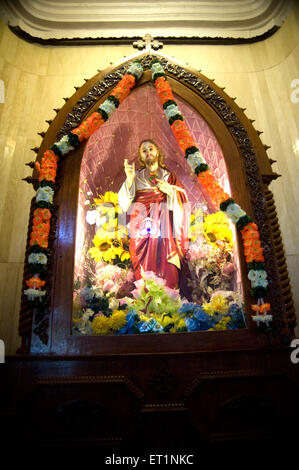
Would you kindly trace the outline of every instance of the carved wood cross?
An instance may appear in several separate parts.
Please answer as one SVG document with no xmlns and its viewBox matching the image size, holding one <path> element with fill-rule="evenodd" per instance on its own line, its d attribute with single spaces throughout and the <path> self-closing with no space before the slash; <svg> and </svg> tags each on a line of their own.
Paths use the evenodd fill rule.
<svg viewBox="0 0 299 470">
<path fill-rule="evenodd" d="M 144 50 L 149 51 L 152 49 L 156 51 L 156 50 L 164 48 L 163 47 L 163 43 L 159 41 L 154 39 L 150 34 L 146 34 L 143 38 L 137 41 L 133 42 L 133 47 L 139 49 L 137 50 L 141 50 L 146 49 Z"/>
</svg>

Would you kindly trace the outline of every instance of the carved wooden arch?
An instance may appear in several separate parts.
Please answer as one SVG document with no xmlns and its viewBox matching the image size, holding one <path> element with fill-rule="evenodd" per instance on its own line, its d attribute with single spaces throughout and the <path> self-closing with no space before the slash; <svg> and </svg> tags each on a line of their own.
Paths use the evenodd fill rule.
<svg viewBox="0 0 299 470">
<path fill-rule="evenodd" d="M 273 172 L 264 146 L 259 137 L 260 132 L 256 131 L 242 109 L 220 88 L 200 73 L 182 67 L 160 55 L 159 57 L 174 92 L 192 105 L 203 117 L 211 127 L 222 148 L 230 180 L 233 197 L 257 223 L 263 245 L 269 281 L 268 291 L 273 313 L 273 331 L 267 335 L 256 331 L 249 315 L 250 296 L 245 263 L 242 254 L 240 256 L 247 314 L 248 329 L 244 330 L 206 333 L 202 332 L 161 335 L 141 335 L 97 337 L 74 337 L 70 336 L 71 326 L 73 271 L 77 198 L 81 160 L 85 144 L 65 157 L 60 163 L 57 178 L 57 189 L 54 202 L 57 208 L 56 215 L 52 220 L 50 240 L 51 264 L 48 274 L 48 283 L 51 287 L 49 308 L 43 312 L 36 312 L 29 309 L 23 295 L 22 300 L 19 329 L 23 340 L 20 352 L 39 352 L 59 354 L 84 354 L 148 352 L 169 352 L 258 347 L 273 345 L 289 344 L 296 322 L 284 253 L 273 198 L 268 186 L 278 175 Z M 75 128 L 104 101 L 125 72 L 129 61 L 116 67 L 112 67 L 88 80 L 70 99 L 65 98 L 66 103 L 53 121 L 49 121 L 50 127 L 46 133 L 39 133 L 43 138 L 40 148 L 36 150 L 38 162 L 46 150 L 69 131 Z M 142 61 L 145 72 L 137 87 L 151 81 L 150 63 L 153 58 L 151 54 L 142 54 L 137 57 Z M 32 178 L 27 179 L 37 188 L 37 175 L 34 170 Z M 24 280 L 28 277 L 28 268 L 25 261 Z M 27 262 L 29 245 L 28 239 L 26 255 Z"/>
</svg>

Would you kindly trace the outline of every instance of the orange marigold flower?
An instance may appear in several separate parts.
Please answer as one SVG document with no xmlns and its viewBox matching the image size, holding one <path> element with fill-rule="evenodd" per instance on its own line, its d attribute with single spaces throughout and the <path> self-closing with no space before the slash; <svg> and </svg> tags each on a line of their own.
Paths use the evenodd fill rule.
<svg viewBox="0 0 299 470">
<path fill-rule="evenodd" d="M 59 157 L 51 150 L 46 150 L 42 159 L 42 167 L 52 167 L 57 168 L 57 163 L 59 159 Z"/>
<path fill-rule="evenodd" d="M 261 313 L 265 313 L 270 310 L 270 303 L 263 303 L 259 308 Z"/>
<path fill-rule="evenodd" d="M 79 139 L 80 143 L 81 142 L 85 139 L 84 132 L 83 133 L 82 129 L 77 128 L 71 131 L 71 132 L 77 135 Z"/>
<path fill-rule="evenodd" d="M 162 104 L 169 100 L 174 100 L 173 94 L 170 86 L 164 76 L 158 78 L 155 82 L 155 86 L 157 91 L 158 96 Z"/>
<path fill-rule="evenodd" d="M 41 168 L 39 169 L 36 164 L 36 166 L 39 172 L 39 181 L 45 180 L 50 181 L 51 181 L 54 183 L 55 183 L 56 175 L 56 169 L 52 168 Z"/>
<path fill-rule="evenodd" d="M 47 248 L 48 246 L 48 237 L 46 236 L 42 236 L 37 232 L 32 232 L 31 235 L 30 242 L 30 246 L 36 244 L 44 248 Z"/>
<path fill-rule="evenodd" d="M 77 135 L 81 143 L 85 139 L 89 138 L 92 133 L 97 129 L 105 122 L 101 114 L 97 112 L 94 112 L 75 129 L 71 132 Z"/>
<path fill-rule="evenodd" d="M 45 221 L 45 222 L 50 220 L 51 218 L 51 213 L 49 209 L 45 208 L 37 208 L 34 212 L 33 225 L 36 225 L 40 223 L 41 222 Z"/>
<path fill-rule="evenodd" d="M 251 309 L 255 311 L 255 312 L 259 312 L 260 310 L 260 306 L 256 304 L 252 304 L 251 307 Z"/>
<path fill-rule="evenodd" d="M 181 149 L 185 152 L 187 148 L 191 147 L 195 145 L 194 141 L 191 135 L 186 126 L 185 122 L 180 120 L 175 120 L 171 126 L 172 130 L 177 141 Z"/>
<path fill-rule="evenodd" d="M 211 199 L 216 205 L 220 205 L 220 203 L 226 200 L 230 197 L 222 188 L 219 183 L 216 179 L 212 174 L 210 170 L 207 170 L 198 174 L 198 180 L 203 187 L 204 187 Z"/>
<path fill-rule="evenodd" d="M 122 79 L 112 91 L 110 94 L 111 95 L 118 99 L 120 104 L 124 101 L 124 100 L 129 94 L 131 90 L 131 89 L 135 84 L 135 77 L 129 74 L 125 74 Z"/>
<path fill-rule="evenodd" d="M 33 277 L 28 280 L 26 280 L 26 283 L 29 288 L 32 288 L 39 289 L 39 288 L 44 286 L 45 285 L 45 281 L 40 279 L 41 278 L 35 277 Z"/>
</svg>

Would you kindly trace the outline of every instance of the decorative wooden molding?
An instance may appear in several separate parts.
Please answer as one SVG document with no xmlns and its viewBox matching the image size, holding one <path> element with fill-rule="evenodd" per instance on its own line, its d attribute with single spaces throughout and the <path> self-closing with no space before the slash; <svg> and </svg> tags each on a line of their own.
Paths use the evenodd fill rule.
<svg viewBox="0 0 299 470">
<path fill-rule="evenodd" d="M 274 248 L 276 255 L 277 262 L 279 271 L 280 283 L 284 300 L 287 319 L 288 324 L 290 328 L 295 328 L 296 324 L 296 314 L 292 298 L 292 294 L 285 255 L 283 243 L 280 230 L 280 227 L 277 215 L 276 208 L 272 192 L 268 188 L 264 190 L 267 207 L 267 210 L 271 228 Z"/>
<path fill-rule="evenodd" d="M 59 38 L 43 39 L 28 33 L 18 26 L 13 26 L 9 25 L 9 29 L 19 38 L 29 43 L 38 44 L 45 46 L 56 46 L 60 47 L 73 46 L 93 46 L 97 45 L 104 46 L 130 45 L 134 42 L 138 42 L 141 38 L 138 36 L 126 37 L 100 37 L 94 38 L 90 37 L 78 38 L 80 37 L 68 38 Z M 155 39 L 158 43 L 162 41 L 164 45 L 230 45 L 253 44 L 267 39 L 277 32 L 280 28 L 279 26 L 273 26 L 267 31 L 261 34 L 251 37 L 244 38 L 242 37 L 215 37 L 203 36 L 205 37 L 195 36 L 190 37 L 182 36 L 156 36 Z"/>
<path fill-rule="evenodd" d="M 228 95 L 212 81 L 201 74 L 192 70 L 186 69 L 163 56 L 158 56 L 146 53 L 137 56 L 142 62 L 145 72 L 141 85 L 150 80 L 150 64 L 153 58 L 157 57 L 161 62 L 168 77 L 185 89 L 193 92 L 217 115 L 225 126 L 237 148 L 242 162 L 253 217 L 258 226 L 264 250 L 266 267 L 269 277 L 269 293 L 271 299 L 274 329 L 273 334 L 269 335 L 269 341 L 275 344 L 289 344 L 291 336 L 289 329 L 295 325 L 292 307 L 291 293 L 287 288 L 288 278 L 282 277 L 285 264 L 281 260 L 281 252 L 276 252 L 273 248 L 272 236 L 280 236 L 279 226 L 274 225 L 274 219 L 268 212 L 268 204 L 265 197 L 264 184 L 280 176 L 271 170 L 271 165 L 266 153 L 266 148 L 260 140 L 258 133 L 244 113 Z M 110 91 L 123 76 L 128 64 L 124 62 L 114 69 L 110 68 L 107 74 L 101 72 L 86 83 L 69 99 L 51 123 L 47 132 L 43 133 L 44 137 L 37 155 L 37 161 L 41 160 L 43 152 L 69 131 L 77 127 L 106 97 Z M 59 167 L 57 177 L 57 186 L 63 184 L 64 173 L 63 167 L 68 168 L 63 159 Z M 52 236 L 49 245 L 54 261 L 55 217 L 51 221 L 51 230 Z M 77 167 L 85 145 L 73 152 L 72 161 L 77 161 Z M 26 330 L 22 318 L 22 328 L 20 332 L 25 335 L 27 344 L 29 332 L 29 326 Z M 53 280 L 54 272 L 54 263 L 52 263 L 48 273 L 49 279 Z M 278 270 L 276 256 L 279 257 L 280 272 Z M 101 338 L 102 344 L 110 338 Z M 22 304 L 22 309 L 26 309 L 23 297 Z M 45 340 L 45 332 L 41 328 L 41 333 Z M 288 312 L 288 322 L 286 322 L 286 307 Z M 285 289 L 285 296 L 282 295 L 282 288 Z M 27 307 L 27 317 L 30 317 Z M 35 169 L 32 176 L 36 175 Z"/>
</svg>

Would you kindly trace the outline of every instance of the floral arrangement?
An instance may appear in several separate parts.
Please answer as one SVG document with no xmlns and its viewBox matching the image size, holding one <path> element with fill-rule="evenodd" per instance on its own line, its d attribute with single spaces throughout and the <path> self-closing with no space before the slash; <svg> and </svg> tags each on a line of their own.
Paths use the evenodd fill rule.
<svg viewBox="0 0 299 470">
<path fill-rule="evenodd" d="M 89 253 L 96 262 L 103 260 L 107 262 L 113 261 L 114 263 L 130 261 L 129 244 L 127 230 L 125 226 L 119 223 L 118 216 L 123 211 L 118 204 L 118 194 L 110 191 L 107 191 L 104 195 L 100 195 L 91 202 L 89 198 L 85 201 L 89 204 L 90 210 L 87 211 L 86 220 L 89 224 L 95 224 L 98 228 L 93 239 L 93 247 L 89 249 Z"/>
<path fill-rule="evenodd" d="M 30 250 L 28 258 L 29 268 L 36 278 L 45 273 L 47 269 L 48 259 L 48 243 L 50 228 L 50 222 L 54 206 L 53 204 L 58 160 L 71 151 L 78 147 L 82 141 L 86 139 L 107 120 L 119 105 L 128 95 L 138 79 L 143 75 L 143 67 L 139 61 L 135 61 L 129 67 L 126 73 L 113 90 L 108 97 L 106 101 L 99 106 L 98 110 L 86 119 L 79 127 L 68 133 L 52 145 L 50 149 L 46 150 L 41 160 L 41 164 L 36 161 L 36 168 L 39 174 L 39 185 L 36 195 L 36 207 L 33 214 L 33 219 L 30 237 Z M 47 302 L 46 290 L 41 290 L 45 283 L 37 285 L 35 282 L 35 287 L 31 287 L 24 292 L 32 306 L 41 307 Z"/>
<path fill-rule="evenodd" d="M 121 253 L 117 251 L 121 246 L 113 247 L 113 242 L 118 240 L 115 234 L 124 232 L 118 223 L 119 208 L 117 194 L 110 192 L 93 199 L 90 191 L 86 196 L 85 204 L 89 206 L 85 217 L 89 224 L 99 227 L 93 240 L 94 246 L 86 252 L 96 263 L 91 278 L 82 286 L 78 279 L 75 284 L 73 334 L 90 335 L 157 333 L 167 333 L 208 330 L 213 331 L 245 327 L 242 301 L 240 295 L 232 291 L 234 266 L 231 261 L 233 238 L 228 219 L 221 211 L 215 214 L 204 214 L 205 206 L 196 209 L 191 215 L 190 237 L 191 241 L 187 254 L 187 258 L 191 276 L 188 281 L 192 290 L 192 303 L 181 297 L 178 290 L 167 287 L 164 279 L 151 272 L 143 273 L 142 279 L 135 281 L 128 251 L 126 258 L 127 264 L 121 262 Z"/>
<path fill-rule="evenodd" d="M 204 188 L 211 199 L 227 216 L 237 227 L 242 234 L 245 256 L 249 272 L 248 276 L 251 283 L 251 295 L 258 300 L 256 306 L 266 305 L 268 309 L 269 304 L 265 304 L 263 298 L 266 295 L 268 282 L 264 264 L 264 260 L 263 251 L 257 226 L 252 220 L 241 208 L 222 188 L 216 179 L 212 174 L 204 158 L 196 146 L 173 97 L 171 88 L 165 77 L 165 72 L 162 65 L 158 60 L 153 60 L 151 65 L 152 75 L 158 95 L 174 135 L 188 163 L 197 176 L 199 182 Z M 269 311 L 265 308 L 258 318 L 255 316 L 251 317 L 259 324 L 263 322 L 268 323 L 272 319 L 271 315 L 265 313 Z"/>
<path fill-rule="evenodd" d="M 39 186 L 36 193 L 36 206 L 33 215 L 32 229 L 30 235 L 29 269 L 34 276 L 26 281 L 28 288 L 24 293 L 33 306 L 42 307 L 47 302 L 47 290 L 42 290 L 46 281 L 42 278 L 47 269 L 49 260 L 48 244 L 51 220 L 54 206 L 55 184 L 58 160 L 76 148 L 110 117 L 124 100 L 143 73 L 143 68 L 139 60 L 130 65 L 126 73 L 99 108 L 80 124 L 81 125 L 64 136 L 45 152 L 40 164 L 36 163 L 39 175 Z M 269 313 L 270 305 L 263 301 L 267 291 L 267 276 L 258 228 L 235 201 L 226 193 L 212 174 L 204 158 L 195 144 L 191 134 L 187 128 L 182 115 L 174 99 L 170 85 L 168 84 L 163 67 L 156 59 L 151 64 L 156 90 L 174 135 L 192 170 L 196 173 L 199 183 L 204 187 L 209 197 L 237 227 L 243 236 L 244 252 L 249 271 L 248 276 L 251 282 L 251 295 L 257 299 L 257 304 L 251 307 L 257 314 L 252 317 L 258 325 L 262 323 L 269 325 L 272 317 Z M 140 332 L 140 322 L 150 322 L 149 329 L 163 331 L 166 317 L 172 315 L 174 330 L 181 331 L 182 327 L 188 331 L 188 324 L 193 324 L 195 321 L 194 319 L 203 314 L 208 315 L 203 306 L 199 316 L 197 303 L 193 313 L 176 311 L 176 313 L 164 311 L 154 315 L 161 315 L 155 319 L 152 311 L 150 320 L 140 318 L 140 310 L 137 311 L 132 307 L 126 312 L 126 321 L 124 320 L 123 308 L 120 305 L 112 309 L 109 307 L 105 310 L 106 314 L 100 310 L 96 311 L 86 305 L 82 318 L 85 320 L 78 320 L 78 324 L 83 321 L 85 328 L 98 317 L 92 330 L 96 334 L 104 330 L 107 333 L 123 331 L 130 332 L 137 327 Z M 97 206 L 104 206 L 102 198 L 112 202 L 116 213 L 119 209 L 112 196 L 107 194 L 92 202 L 88 216 L 90 220 L 99 221 L 99 218 L 105 218 L 104 227 L 97 230 L 89 255 L 96 261 L 122 262 L 129 261 L 128 243 L 123 241 L 124 227 L 117 226 L 117 218 L 110 217 L 108 210 L 99 216 Z M 228 230 L 222 222 L 221 235 L 216 237 L 212 221 L 206 220 L 206 230 L 203 233 L 208 245 L 212 246 L 217 239 L 217 249 L 228 249 L 231 242 Z M 107 299 L 106 290 L 92 298 Z M 220 328 L 219 321 L 210 325 L 209 329 Z M 231 322 L 223 317 L 221 328 L 227 320 L 228 326 Z M 182 318 L 174 315 L 184 314 L 184 328 Z M 174 293 L 165 292 L 165 294 L 173 298 Z M 194 322 L 186 321 L 185 317 L 192 318 Z M 134 298 L 138 308 L 140 299 Z M 113 232 L 113 236 L 107 237 L 107 232 Z M 147 315 L 149 304 L 143 315 Z M 100 319 L 103 316 L 109 320 Z"/>
<path fill-rule="evenodd" d="M 112 291 L 107 290 L 108 285 L 87 286 L 80 291 L 80 296 L 84 306 L 82 315 L 74 319 L 73 333 L 91 335 L 158 333 L 168 333 L 192 331 L 215 331 L 240 328 L 245 328 L 243 307 L 236 293 L 216 293 L 209 302 L 205 302 L 202 306 L 195 303 L 190 303 L 181 298 L 177 290 L 170 289 L 165 284 L 165 280 L 150 272 L 145 272 L 141 280 L 134 282 L 135 288 L 132 292 L 133 298 L 127 297 L 119 300 Z M 112 282 L 111 286 L 116 283 Z"/>
<path fill-rule="evenodd" d="M 76 281 L 74 287 L 73 320 L 74 325 L 73 329 L 73 333 L 82 335 L 99 334 L 107 334 L 110 330 L 114 330 L 117 323 L 116 319 L 121 317 L 119 311 L 124 311 L 128 305 L 132 302 L 132 299 L 126 296 L 134 287 L 133 281 L 134 277 L 131 267 L 122 267 L 101 261 L 97 265 L 97 270 L 89 280 L 88 278 L 83 287 L 79 278 Z M 99 321 L 99 317 L 104 317 L 110 320 L 100 319 Z"/>
<path fill-rule="evenodd" d="M 232 261 L 233 253 L 233 235 L 227 218 L 221 211 L 213 214 L 204 215 L 201 209 L 197 209 L 196 213 L 191 215 L 191 239 L 186 256 L 191 277 L 187 281 L 192 290 L 192 298 L 194 302 L 202 303 L 209 300 L 215 290 L 233 290 L 233 280 L 235 267 Z"/>
</svg>

